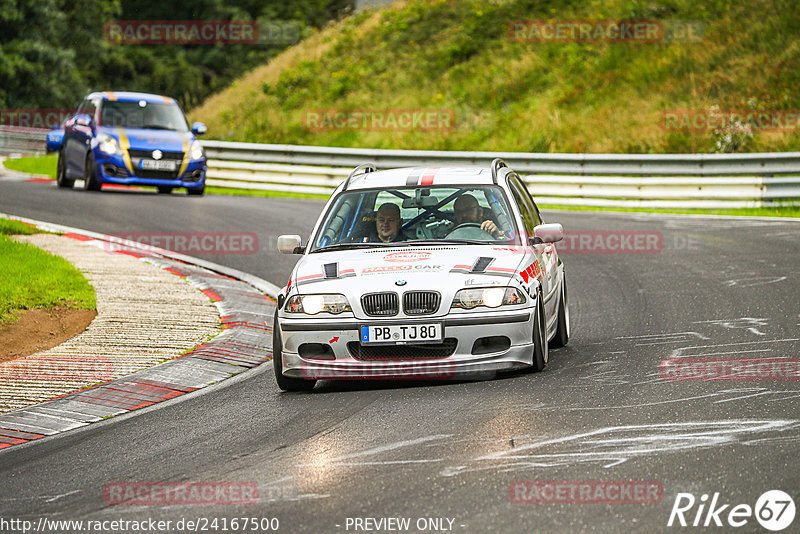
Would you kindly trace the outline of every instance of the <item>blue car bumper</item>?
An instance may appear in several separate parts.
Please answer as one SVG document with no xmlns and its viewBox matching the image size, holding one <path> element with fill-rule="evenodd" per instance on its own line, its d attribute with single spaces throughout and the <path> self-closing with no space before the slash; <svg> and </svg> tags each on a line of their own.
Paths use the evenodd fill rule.
<svg viewBox="0 0 800 534">
<path fill-rule="evenodd" d="M 98 180 L 103 184 L 109 184 L 177 187 L 191 189 L 204 188 L 207 164 L 205 159 L 189 161 L 186 165 L 181 161 L 177 161 L 175 171 L 165 170 L 145 170 L 139 168 L 139 160 L 131 158 L 129 162 L 119 155 L 109 155 L 95 150 L 95 157 Z"/>
</svg>

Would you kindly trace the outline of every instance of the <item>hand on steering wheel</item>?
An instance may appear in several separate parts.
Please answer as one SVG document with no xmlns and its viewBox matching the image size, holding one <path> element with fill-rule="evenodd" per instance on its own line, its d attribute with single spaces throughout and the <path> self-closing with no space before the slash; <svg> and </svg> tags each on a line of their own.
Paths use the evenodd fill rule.
<svg viewBox="0 0 800 534">
<path fill-rule="evenodd" d="M 473 228 L 479 232 L 482 232 L 493 238 L 494 236 L 489 232 L 483 229 L 481 224 L 477 223 L 462 223 L 457 225 L 448 232 L 447 237 L 450 237 L 452 234 L 460 229 Z"/>
<path fill-rule="evenodd" d="M 493 236 L 497 235 L 498 229 L 497 225 L 491 220 L 487 220 L 480 224 L 481 229 L 493 235 Z"/>
</svg>

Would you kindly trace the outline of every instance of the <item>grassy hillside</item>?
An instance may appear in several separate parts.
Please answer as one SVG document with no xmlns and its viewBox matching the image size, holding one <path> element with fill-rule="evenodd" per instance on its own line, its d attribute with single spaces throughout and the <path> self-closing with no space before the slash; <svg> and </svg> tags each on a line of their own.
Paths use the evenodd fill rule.
<svg viewBox="0 0 800 534">
<path fill-rule="evenodd" d="M 547 0 L 451 1 L 408 0 L 383 10 L 354 15 L 320 32 L 243 77 L 190 113 L 192 120 L 204 120 L 209 126 L 209 138 L 255 142 L 419 149 L 630 153 L 800 150 L 800 125 L 777 132 L 757 129 L 725 138 L 725 133 L 664 127 L 664 112 L 674 110 L 788 110 L 800 110 L 800 4 L 796 0 L 704 1 Z M 519 19 L 594 20 L 690 20 L 703 24 L 703 38 L 696 42 L 618 43 L 550 43 L 517 42 L 510 37 L 509 24 Z M 446 131 L 366 131 L 362 129 L 311 131 L 305 113 L 320 109 L 397 109 L 453 110 L 456 127 Z"/>
</svg>

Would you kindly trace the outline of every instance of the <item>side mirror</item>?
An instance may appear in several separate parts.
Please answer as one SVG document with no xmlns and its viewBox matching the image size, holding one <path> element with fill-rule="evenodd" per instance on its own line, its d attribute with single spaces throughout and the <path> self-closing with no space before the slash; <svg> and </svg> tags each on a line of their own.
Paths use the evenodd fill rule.
<svg viewBox="0 0 800 534">
<path fill-rule="evenodd" d="M 90 126 L 92 122 L 92 118 L 90 115 L 86 114 L 80 114 L 75 117 L 75 124 L 82 126 Z"/>
<path fill-rule="evenodd" d="M 529 238 L 530 244 L 532 245 L 544 243 L 554 243 L 562 240 L 564 236 L 564 231 L 562 225 L 557 223 L 550 223 L 548 224 L 543 224 L 539 225 L 534 228 L 534 237 Z"/>
<path fill-rule="evenodd" d="M 206 133 L 207 131 L 207 127 L 204 123 L 200 122 L 195 122 L 194 124 L 193 122 L 191 129 L 194 135 L 202 135 Z"/>
<path fill-rule="evenodd" d="M 303 249 L 301 246 L 301 237 L 298 235 L 280 235 L 277 240 L 277 245 L 278 251 L 284 254 L 291 254 L 302 253 Z"/>
<path fill-rule="evenodd" d="M 52 152 L 56 152 L 60 149 L 63 139 L 65 133 L 63 127 L 56 127 L 47 133 L 46 148 L 48 153 Z"/>
</svg>

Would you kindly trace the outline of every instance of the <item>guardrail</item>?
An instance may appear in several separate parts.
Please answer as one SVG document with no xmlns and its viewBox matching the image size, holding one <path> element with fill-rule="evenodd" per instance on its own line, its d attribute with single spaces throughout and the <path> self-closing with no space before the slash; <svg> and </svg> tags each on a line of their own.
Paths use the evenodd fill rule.
<svg viewBox="0 0 800 534">
<path fill-rule="evenodd" d="M 46 135 L 48 131 L 42 129 L 0 126 L 0 153 L 44 153 L 46 149 Z"/>
<path fill-rule="evenodd" d="M 366 161 L 374 162 L 380 168 L 428 165 L 488 165 L 494 157 L 501 157 L 525 179 L 538 202 L 548 204 L 625 207 L 676 207 L 721 208 L 757 207 L 800 201 L 800 176 L 774 176 L 784 174 L 800 174 L 800 153 L 654 155 L 558 154 L 430 151 L 345 148 L 204 141 L 203 145 L 209 158 L 208 184 L 225 187 L 329 194 L 347 175 L 351 168 Z"/>
<path fill-rule="evenodd" d="M 539 153 L 434 151 L 348 148 L 204 141 L 203 145 L 209 157 L 221 160 L 354 167 L 366 161 L 374 162 L 380 168 L 426 165 L 485 165 L 497 157 L 504 159 L 512 168 L 521 173 L 545 173 L 579 175 L 608 175 L 615 174 L 649 176 L 660 175 L 685 176 L 754 175 L 800 174 L 800 152 L 781 153 L 707 154 L 628 155 L 624 154 L 561 154 Z"/>
<path fill-rule="evenodd" d="M 206 179 L 209 186 L 304 193 L 329 194 L 346 178 L 351 168 L 366 161 L 375 162 L 379 168 L 432 165 L 488 165 L 494 157 L 501 157 L 524 178 L 539 203 L 590 206 L 732 208 L 800 203 L 800 152 L 772 153 L 664 155 L 562 154 L 432 151 L 347 148 L 226 142 L 209 140 L 202 143 L 210 162 Z M 29 145 L 44 148 L 44 133 L 10 131 L 0 127 L 0 147 Z"/>
</svg>

